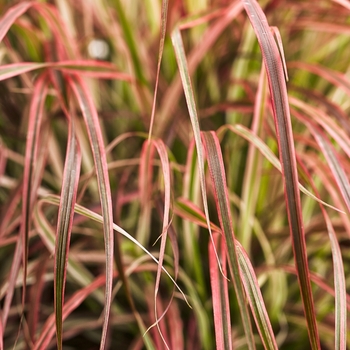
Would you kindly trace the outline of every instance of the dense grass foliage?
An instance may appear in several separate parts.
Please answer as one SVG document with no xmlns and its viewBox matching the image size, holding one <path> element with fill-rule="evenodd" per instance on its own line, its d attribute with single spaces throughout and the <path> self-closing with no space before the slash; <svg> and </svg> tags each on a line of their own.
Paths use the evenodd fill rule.
<svg viewBox="0 0 350 350">
<path fill-rule="evenodd" d="M 350 65 L 350 6 L 347 0 L 294 1 L 218 0 L 142 0 L 74 0 L 14 1 L 0 1 L 0 349 L 173 349 L 349 349 L 347 311 L 350 307 L 349 281 L 350 204 Z"/>
</svg>

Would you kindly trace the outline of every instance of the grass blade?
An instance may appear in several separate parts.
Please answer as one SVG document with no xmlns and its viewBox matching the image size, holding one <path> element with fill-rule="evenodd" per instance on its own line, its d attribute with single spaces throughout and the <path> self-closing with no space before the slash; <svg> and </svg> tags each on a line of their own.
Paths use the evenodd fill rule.
<svg viewBox="0 0 350 350">
<path fill-rule="evenodd" d="M 71 87 L 78 101 L 83 114 L 87 129 L 93 154 L 96 170 L 101 203 L 103 220 L 103 225 L 105 245 L 106 261 L 106 277 L 105 306 L 104 319 L 100 349 L 105 349 L 112 295 L 113 271 L 113 249 L 114 245 L 113 226 L 113 218 L 111 194 L 104 143 L 96 109 L 84 81 L 80 77 L 76 76 L 75 78 L 70 80 Z"/>
<path fill-rule="evenodd" d="M 309 271 L 301 210 L 300 197 L 298 186 L 298 180 L 293 139 L 288 101 L 288 97 L 285 80 L 283 66 L 279 51 L 268 26 L 266 17 L 258 4 L 255 0 L 244 0 L 243 3 L 259 42 L 267 74 L 272 101 L 273 111 L 278 141 L 284 185 L 286 203 L 291 236 L 293 245 L 294 258 L 298 273 L 298 278 L 308 329 L 310 342 L 312 349 L 320 349 L 320 344 L 315 314 L 315 310 L 309 276 Z"/>
<path fill-rule="evenodd" d="M 228 287 L 227 280 L 220 273 L 217 263 L 213 245 L 210 243 L 208 247 L 209 251 L 210 277 L 213 305 L 214 323 L 216 342 L 216 350 L 232 349 L 231 323 L 230 318 L 230 310 L 228 296 Z M 214 237 L 216 244 L 219 248 L 219 250 L 223 267 L 223 271 L 226 275 L 226 257 L 225 244 L 221 241 L 221 236 L 216 233 Z"/>
<path fill-rule="evenodd" d="M 3 65 L 0 68 L 0 81 L 4 80 L 35 70 L 43 68 L 53 68 L 61 70 L 61 71 L 73 74 L 82 74 L 89 77 L 104 79 L 114 79 L 131 82 L 133 79 L 130 75 L 117 71 L 115 65 L 105 62 L 82 60 L 64 60 L 66 61 L 54 62 L 36 63 L 26 62 Z"/>
<path fill-rule="evenodd" d="M 219 129 L 218 134 L 220 138 L 224 130 L 229 130 L 241 136 L 256 147 L 264 156 L 278 171 L 282 172 L 282 169 L 280 161 L 275 155 L 269 147 L 256 135 L 253 132 L 242 125 L 237 124 L 235 125 L 226 125 Z M 344 213 L 344 211 L 323 201 L 308 190 L 299 182 L 299 190 L 316 201 L 340 213 Z"/>
<path fill-rule="evenodd" d="M 228 263 L 230 268 L 230 272 L 235 290 L 240 311 L 246 336 L 248 348 L 251 349 L 255 349 L 255 345 L 248 308 L 245 299 L 245 295 L 240 275 L 240 271 L 236 249 L 235 240 L 229 202 L 224 166 L 220 148 L 219 140 L 214 132 L 202 132 L 202 136 L 203 142 L 207 156 L 209 169 L 214 188 L 216 205 L 221 228 L 224 235 L 227 249 L 228 259 Z"/>
<path fill-rule="evenodd" d="M 22 302 L 24 307 L 25 300 L 28 253 L 28 241 L 32 209 L 34 198 L 36 194 L 34 182 L 34 168 L 36 164 L 40 139 L 39 135 L 44 113 L 44 104 L 46 97 L 48 87 L 47 84 L 46 76 L 42 75 L 36 82 L 29 112 L 29 120 L 26 145 L 25 162 L 24 169 L 22 195 L 22 211 L 21 234 L 21 238 L 23 241 L 23 286 Z"/>
<path fill-rule="evenodd" d="M 1 19 L 0 22 L 0 43 L 12 25 L 17 19 L 19 17 L 27 11 L 33 4 L 32 2 L 22 2 L 10 8 Z"/>
<path fill-rule="evenodd" d="M 68 260 L 68 255 L 71 232 L 74 214 L 74 206 L 76 201 L 77 191 L 80 173 L 81 157 L 80 150 L 75 135 L 73 118 L 69 120 L 69 131 L 66 160 L 63 177 L 62 189 L 61 193 L 56 236 L 55 257 L 55 272 L 54 276 L 55 302 L 56 331 L 57 337 L 57 345 L 58 349 L 62 349 L 62 310 L 64 302 L 64 294 L 66 278 L 66 272 Z"/>
<path fill-rule="evenodd" d="M 207 219 L 207 224 L 211 241 L 214 245 L 210 224 L 205 182 L 204 165 L 204 157 L 200 133 L 200 129 L 196 106 L 187 62 L 184 48 L 180 31 L 177 26 L 172 33 L 172 41 L 180 74 L 188 109 L 193 130 L 197 153 L 197 158 L 201 190 L 204 209 Z M 216 253 L 218 263 L 219 259 Z M 220 270 L 221 268 L 220 264 L 219 262 Z"/>
<path fill-rule="evenodd" d="M 158 260 L 143 246 L 131 235 L 122 228 L 114 223 L 113 224 L 113 229 L 121 234 L 133 243 L 145 253 L 158 265 Z M 100 215 L 78 204 L 75 204 L 74 212 L 84 216 L 90 219 L 103 224 L 105 219 Z M 171 276 L 169 272 L 163 266 L 162 269 L 171 281 L 181 294 L 183 298 L 186 302 L 188 306 L 190 306 L 185 295 L 181 289 L 175 281 Z M 59 206 L 59 198 L 53 195 L 49 195 L 42 200 L 42 204 L 45 202 L 54 205 Z"/>
<path fill-rule="evenodd" d="M 324 155 L 328 162 L 330 168 L 335 179 L 341 194 L 344 200 L 348 210 L 350 213 L 350 184 L 347 176 L 344 169 L 341 165 L 341 163 L 337 158 L 336 152 L 335 152 L 334 148 L 329 141 L 327 141 L 321 130 L 317 130 L 315 127 L 311 127 L 311 132 L 312 132 Z"/>
<path fill-rule="evenodd" d="M 266 349 L 272 349 L 276 350 L 278 349 L 277 345 L 269 318 L 259 286 L 258 282 L 255 275 L 254 269 L 250 261 L 248 256 L 238 241 L 236 239 L 236 244 L 241 272 L 242 279 L 252 312 L 254 318 L 263 344 Z"/>
</svg>

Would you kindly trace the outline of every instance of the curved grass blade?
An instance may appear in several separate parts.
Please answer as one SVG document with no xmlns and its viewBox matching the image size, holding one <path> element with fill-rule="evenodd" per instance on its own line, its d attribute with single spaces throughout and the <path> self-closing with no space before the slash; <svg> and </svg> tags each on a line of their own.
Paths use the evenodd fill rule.
<svg viewBox="0 0 350 350">
<path fill-rule="evenodd" d="M 74 214 L 74 206 L 76 201 L 77 191 L 79 181 L 81 161 L 81 154 L 75 134 L 74 125 L 74 120 L 70 117 L 69 124 L 69 134 L 68 139 L 66 160 L 65 164 L 58 216 L 55 251 L 55 264 L 54 285 L 56 328 L 58 350 L 62 350 L 62 310 L 64 302 L 64 294 L 66 278 L 66 273 L 68 258 L 69 245 Z"/>
<path fill-rule="evenodd" d="M 149 256 L 157 265 L 159 261 L 143 246 L 132 236 L 127 232 L 119 226 L 113 223 L 113 229 L 121 234 L 133 243 Z M 95 221 L 103 224 L 104 222 L 103 216 L 100 215 L 76 203 L 74 209 L 75 213 L 82 215 Z M 171 281 L 181 294 L 188 306 L 191 307 L 185 295 L 181 289 L 175 281 L 171 276 L 169 272 L 163 266 L 162 269 Z M 59 206 L 59 197 L 53 195 L 49 195 L 40 201 L 43 203 L 45 202 L 47 203 Z"/>
<path fill-rule="evenodd" d="M 202 132 L 202 137 L 207 157 L 209 169 L 214 189 L 216 205 L 221 228 L 224 235 L 227 249 L 229 268 L 235 290 L 240 311 L 246 336 L 248 348 L 251 349 L 255 349 L 255 345 L 249 312 L 247 306 L 241 278 L 234 236 L 232 219 L 231 215 L 224 166 L 219 141 L 215 133 L 216 132 Z"/>
<path fill-rule="evenodd" d="M 17 19 L 19 17 L 25 13 L 33 4 L 32 2 L 22 2 L 10 8 L 1 19 L 0 22 L 0 43 L 12 25 Z"/>
<path fill-rule="evenodd" d="M 91 96 L 84 82 L 79 76 L 75 76 L 74 79 L 70 79 L 70 84 L 81 108 L 88 132 L 96 169 L 99 190 L 102 210 L 106 260 L 106 279 L 105 302 L 105 308 L 101 342 L 100 349 L 105 349 L 108 326 L 112 297 L 113 269 L 113 250 L 114 246 L 113 225 L 113 218 L 111 194 L 108 172 L 107 162 L 104 144 L 101 130 L 96 109 Z"/>
<path fill-rule="evenodd" d="M 315 311 L 309 275 L 309 271 L 302 218 L 300 198 L 298 187 L 298 177 L 295 157 L 295 153 L 288 101 L 288 97 L 284 74 L 284 70 L 279 51 L 268 26 L 266 17 L 256 0 L 243 0 L 244 6 L 257 37 L 260 45 L 267 74 L 272 101 L 272 105 L 281 161 L 285 195 L 287 209 L 295 263 L 297 268 L 299 285 L 308 327 L 309 338 L 312 349 L 320 349 L 320 343 L 315 315 Z"/>
</svg>

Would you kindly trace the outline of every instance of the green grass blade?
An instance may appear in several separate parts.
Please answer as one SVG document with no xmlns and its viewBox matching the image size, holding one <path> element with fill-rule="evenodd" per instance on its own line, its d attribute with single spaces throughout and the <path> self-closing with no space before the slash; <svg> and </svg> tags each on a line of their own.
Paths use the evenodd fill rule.
<svg viewBox="0 0 350 350">
<path fill-rule="evenodd" d="M 201 190 L 204 209 L 207 219 L 207 224 L 211 241 L 214 244 L 210 226 L 209 213 L 207 199 L 207 195 L 205 183 L 204 164 L 204 158 L 200 132 L 200 128 L 194 96 L 184 48 L 180 31 L 177 26 L 172 33 L 172 40 L 178 66 L 189 113 L 197 151 L 197 158 Z M 219 263 L 219 259 L 217 255 L 217 259 Z"/>
</svg>

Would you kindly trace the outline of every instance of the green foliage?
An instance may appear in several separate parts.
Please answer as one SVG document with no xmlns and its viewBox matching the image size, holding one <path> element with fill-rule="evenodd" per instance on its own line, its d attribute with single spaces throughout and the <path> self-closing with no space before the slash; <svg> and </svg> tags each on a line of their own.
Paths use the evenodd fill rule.
<svg viewBox="0 0 350 350">
<path fill-rule="evenodd" d="M 345 0 L 323 1 L 190 0 L 176 1 L 156 0 L 138 1 L 114 0 L 77 1 L 67 0 L 45 1 L 0 1 L 0 349 L 75 349 L 81 347 L 107 349 L 342 349 L 349 348 L 347 311 L 350 307 L 349 283 L 350 185 L 349 59 L 350 55 L 349 4 Z"/>
</svg>

